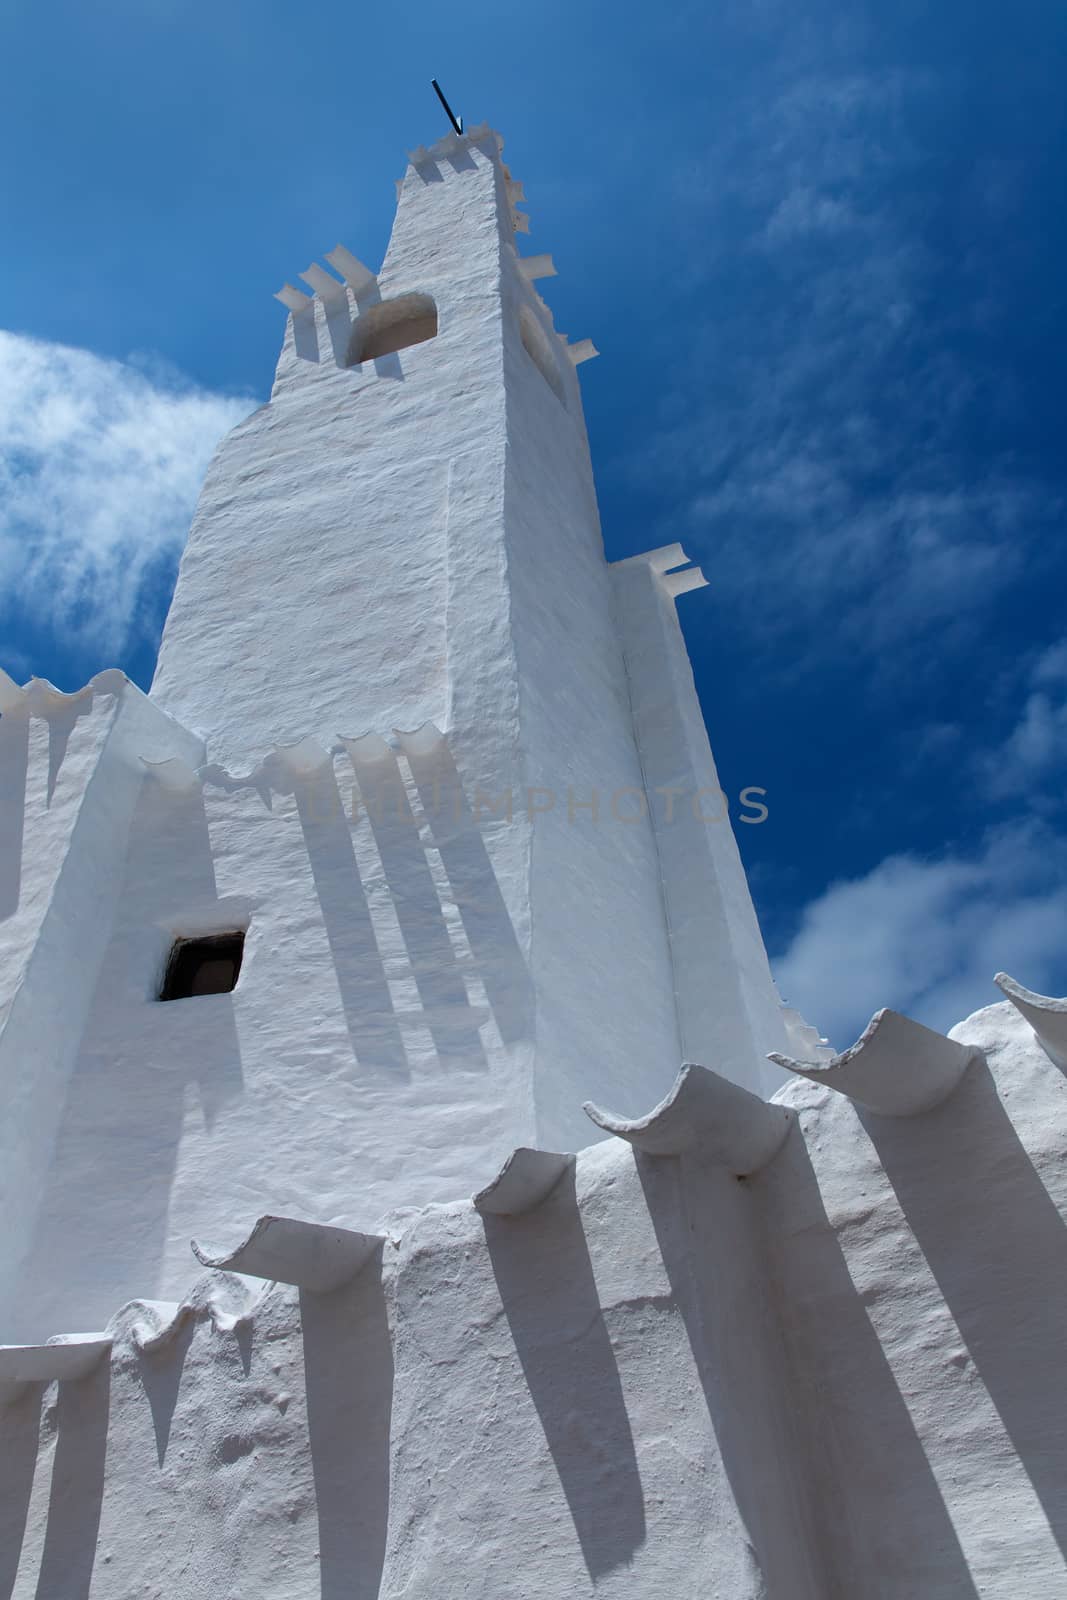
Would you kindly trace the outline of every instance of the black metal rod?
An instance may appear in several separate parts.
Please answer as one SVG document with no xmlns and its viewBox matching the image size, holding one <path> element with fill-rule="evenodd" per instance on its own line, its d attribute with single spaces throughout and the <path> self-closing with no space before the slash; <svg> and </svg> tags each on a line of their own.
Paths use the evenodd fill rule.
<svg viewBox="0 0 1067 1600">
<path fill-rule="evenodd" d="M 445 111 L 456 134 L 462 136 L 463 130 L 462 119 L 457 119 L 435 77 L 431 82 L 442 106 Z"/>
</svg>

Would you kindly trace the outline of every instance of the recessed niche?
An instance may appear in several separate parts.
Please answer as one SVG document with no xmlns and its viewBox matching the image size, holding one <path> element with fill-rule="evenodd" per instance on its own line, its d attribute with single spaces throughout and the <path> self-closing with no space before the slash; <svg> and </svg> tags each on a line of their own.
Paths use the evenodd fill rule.
<svg viewBox="0 0 1067 1600">
<path fill-rule="evenodd" d="M 195 938 L 183 938 L 176 940 L 171 950 L 158 999 L 164 1001 L 230 992 L 234 989 L 241 968 L 245 936 L 244 931 L 236 931 Z"/>
<path fill-rule="evenodd" d="M 536 318 L 525 306 L 520 309 L 520 328 L 523 347 L 561 404 L 566 404 L 563 384 L 558 364 L 547 336 Z"/>
<path fill-rule="evenodd" d="M 368 307 L 356 318 L 348 348 L 347 365 L 354 366 L 434 338 L 438 331 L 437 308 L 431 296 L 420 293 L 409 293 Z"/>
</svg>

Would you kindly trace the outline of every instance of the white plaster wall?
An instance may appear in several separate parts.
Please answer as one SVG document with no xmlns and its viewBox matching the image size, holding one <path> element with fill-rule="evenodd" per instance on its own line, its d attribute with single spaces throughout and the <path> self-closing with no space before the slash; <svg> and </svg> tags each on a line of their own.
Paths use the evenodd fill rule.
<svg viewBox="0 0 1067 1600">
<path fill-rule="evenodd" d="M 203 750 L 119 673 L 102 674 L 79 696 L 62 696 L 47 686 L 26 696 L 25 711 L 4 714 L 9 744 L 0 753 L 11 773 L 11 745 L 20 746 L 19 715 L 29 715 L 27 747 L 33 758 L 26 769 L 21 826 L 24 868 L 17 882 L 17 903 L 1 927 L 11 932 L 0 955 L 8 999 L 0 1035 L 0 1200 L 5 1224 L 0 1236 L 0 1327 L 6 1330 L 37 1324 L 34 1301 L 38 1292 L 51 1292 L 60 1264 L 35 1257 L 35 1234 L 55 1176 L 59 1127 L 118 902 L 129 824 L 146 769 L 142 757 L 158 760 L 179 752 L 198 759 Z M 111 1161 L 108 1129 L 93 1144 L 97 1190 L 112 1184 L 124 1189 L 123 1163 Z"/>
<path fill-rule="evenodd" d="M 58 1130 L 32 1249 L 47 1272 L 23 1272 L 15 1337 L 98 1320 L 118 1296 L 180 1293 L 187 1239 L 219 1213 L 280 1210 L 362 1224 L 400 1191 L 411 1205 L 473 1191 L 518 1142 L 572 1145 L 587 1137 L 578 1089 L 647 1102 L 668 1087 L 680 1057 L 651 829 L 569 825 L 566 794 L 640 784 L 575 372 L 561 354 L 566 411 L 520 348 L 519 300 L 551 322 L 517 269 L 506 181 L 494 139 L 407 172 L 379 290 L 384 298 L 416 289 L 438 300 L 439 336 L 359 371 L 337 367 L 323 306 L 315 307 L 318 362 L 306 358 L 309 323 L 290 320 L 271 402 L 224 441 L 205 484 L 164 638 L 152 697 L 207 741 L 201 783 L 182 795 L 153 779 L 141 791 L 119 882 L 120 913 L 93 980 L 75 1072 L 55 1111 Z M 246 959 L 236 993 L 161 1006 L 154 997 L 172 938 L 247 924 Z M 411 730 L 432 719 L 448 729 L 448 742 L 378 744 L 416 809 L 412 825 L 382 829 L 350 803 L 363 782 L 336 736 Z M 529 784 L 557 792 L 540 843 L 525 807 Z M 300 759 L 275 752 L 298 738 L 327 765 L 294 777 Z M 117 1167 L 102 1181 L 101 1150 L 115 1151 Z"/>
<path fill-rule="evenodd" d="M 537 1128 L 540 1144 L 568 1149 L 584 1139 L 571 1084 L 618 1104 L 648 1104 L 667 1091 L 682 1058 L 657 854 L 651 822 L 642 812 L 643 776 L 634 737 L 622 648 L 616 625 L 611 570 L 605 562 L 577 374 L 544 306 L 507 250 L 504 265 L 504 354 L 508 433 L 505 513 L 513 638 L 519 673 L 523 789 L 535 809 L 531 840 L 530 897 L 533 971 L 538 1000 Z M 523 345 L 520 317 L 535 319 L 559 380 L 559 394 L 545 379 Z"/>
<path fill-rule="evenodd" d="M 110 936 L 103 941 L 72 1075 L 54 1101 L 55 1144 L 42 1168 L 42 1210 L 4 1329 L 8 1338 L 44 1337 L 64 1327 L 100 1325 L 123 1298 L 180 1296 L 188 1278 L 188 1238 L 217 1230 L 219 1220 L 273 1211 L 366 1226 L 399 1192 L 410 1205 L 474 1189 L 516 1143 L 532 1136 L 527 1090 L 481 991 L 467 983 L 472 965 L 450 879 L 436 883 L 418 833 L 374 828 L 365 804 L 353 825 L 354 772 L 341 755 L 299 781 L 275 762 L 254 788 L 211 780 L 179 794 L 146 777 L 132 820 Z M 160 1003 L 156 994 L 174 937 L 247 927 L 242 973 L 234 993 Z M 484 934 L 507 946 L 497 907 Z"/>
<path fill-rule="evenodd" d="M 217 1275 L 197 1285 L 187 1312 L 133 1305 L 115 1317 L 112 1363 L 81 1382 L 0 1397 L 0 1592 L 17 1600 L 224 1592 L 375 1600 L 579 1596 L 743 1600 L 1018 1600 L 1062 1600 L 1067 1593 L 1062 1491 L 1067 1444 L 1061 1376 L 1067 1176 L 1063 1154 L 1067 1083 L 1006 1004 L 953 1030 L 986 1052 L 943 1106 L 911 1118 L 861 1117 L 831 1090 L 797 1081 L 780 1095 L 800 1117 L 771 1167 L 744 1182 L 692 1155 L 648 1159 L 615 1139 L 590 1148 L 545 1204 L 521 1217 L 482 1219 L 463 1202 L 387 1217 L 384 1252 L 347 1287 L 324 1296 Z"/>
<path fill-rule="evenodd" d="M 440 317 L 437 338 L 354 368 L 338 366 L 322 302 L 316 299 L 318 361 L 300 357 L 290 316 L 270 402 L 238 426 L 222 443 L 207 474 L 163 636 L 152 695 L 181 721 L 206 736 L 213 757 L 236 769 L 256 762 L 276 744 L 314 733 L 325 739 L 444 721 L 449 678 L 445 606 L 449 463 L 457 456 L 474 458 L 466 492 L 475 496 L 487 555 L 499 533 L 505 423 L 500 350 L 500 222 L 494 161 L 476 149 L 458 171 L 408 168 L 378 285 L 384 300 L 416 290 L 434 296 Z M 337 315 L 347 329 L 360 308 L 350 290 Z M 467 671 L 493 671 L 497 665 L 487 647 Z"/>
<path fill-rule="evenodd" d="M 634 724 L 659 854 L 683 1056 L 766 1096 L 782 1084 L 783 1072 L 765 1059 L 769 1052 L 789 1050 L 787 1031 L 718 776 L 670 586 L 658 570 L 654 553 L 613 564 L 619 624 L 624 646 Z"/>
</svg>

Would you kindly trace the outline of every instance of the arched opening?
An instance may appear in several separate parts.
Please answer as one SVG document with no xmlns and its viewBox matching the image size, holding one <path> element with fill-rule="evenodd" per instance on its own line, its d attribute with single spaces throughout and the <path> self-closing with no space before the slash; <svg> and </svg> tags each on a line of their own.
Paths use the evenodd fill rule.
<svg viewBox="0 0 1067 1600">
<path fill-rule="evenodd" d="M 562 379 L 558 364 L 548 338 L 540 324 L 528 308 L 522 307 L 520 311 L 520 328 L 523 345 L 527 353 L 561 404 L 566 404 Z"/>
<path fill-rule="evenodd" d="M 438 331 L 437 309 L 432 297 L 422 293 L 410 293 L 371 306 L 361 313 L 354 324 L 348 349 L 347 366 L 357 365 L 400 350 L 435 337 Z"/>
</svg>

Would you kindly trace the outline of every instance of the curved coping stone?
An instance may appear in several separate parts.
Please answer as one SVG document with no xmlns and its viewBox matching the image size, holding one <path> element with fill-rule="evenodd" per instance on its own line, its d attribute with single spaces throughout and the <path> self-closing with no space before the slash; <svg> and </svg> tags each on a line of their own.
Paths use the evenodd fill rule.
<svg viewBox="0 0 1067 1600">
<path fill-rule="evenodd" d="M 203 1265 L 220 1270 L 245 1274 L 321 1292 L 335 1290 L 357 1274 L 383 1242 L 382 1238 L 338 1227 L 275 1216 L 260 1217 L 246 1240 L 229 1252 L 218 1251 L 192 1241 L 193 1252 Z"/>
<path fill-rule="evenodd" d="M 1067 1071 L 1067 998 L 1054 998 L 1041 995 L 1022 986 L 1004 972 L 996 974 L 994 981 L 1005 996 L 1028 1022 L 1048 1055 L 1061 1070 Z"/>
<path fill-rule="evenodd" d="M 767 1058 L 787 1070 L 834 1089 L 871 1111 L 890 1116 L 910 1116 L 936 1107 L 950 1095 L 971 1063 L 982 1054 L 978 1048 L 957 1043 L 892 1010 L 883 1009 L 876 1013 L 856 1044 L 822 1064 L 798 1061 L 775 1052 Z"/>
<path fill-rule="evenodd" d="M 684 1063 L 668 1095 L 647 1116 L 629 1121 L 587 1102 L 583 1108 L 592 1121 L 606 1132 L 624 1139 L 649 1155 L 676 1155 L 697 1148 L 703 1156 L 741 1176 L 753 1173 L 765 1166 L 781 1147 L 795 1115 L 787 1108 L 769 1103 L 700 1064 Z"/>
<path fill-rule="evenodd" d="M 29 1384 L 80 1379 L 89 1374 L 110 1351 L 113 1339 L 107 1334 L 96 1332 L 83 1335 L 73 1335 L 54 1340 L 42 1345 L 0 1345 L 0 1385 L 21 1386 Z"/>
<path fill-rule="evenodd" d="M 549 1152 L 519 1146 L 506 1161 L 495 1179 L 473 1197 L 473 1206 L 482 1214 L 515 1215 L 528 1211 L 546 1199 L 575 1161 L 574 1155 Z"/>
</svg>

